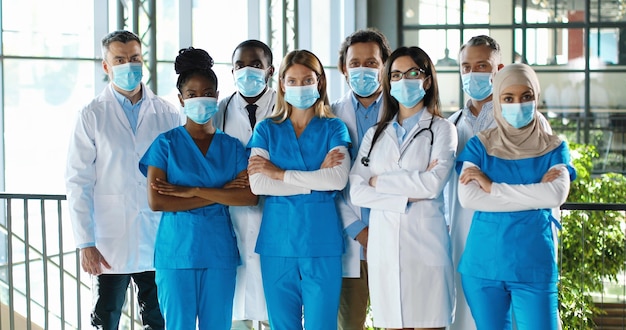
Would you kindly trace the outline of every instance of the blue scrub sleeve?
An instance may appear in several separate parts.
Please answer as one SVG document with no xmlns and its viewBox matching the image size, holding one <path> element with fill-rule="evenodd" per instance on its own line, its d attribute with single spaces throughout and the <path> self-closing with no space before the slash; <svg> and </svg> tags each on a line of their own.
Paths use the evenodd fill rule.
<svg viewBox="0 0 626 330">
<path fill-rule="evenodd" d="M 460 174 L 464 162 L 468 161 L 480 167 L 482 158 L 486 153 L 483 144 L 477 136 L 473 136 L 467 143 L 462 152 L 457 156 L 455 168 L 458 175 Z"/>
<path fill-rule="evenodd" d="M 242 171 L 246 169 L 247 169 L 249 154 L 249 150 L 246 150 L 241 143 L 237 140 L 237 142 L 235 146 L 236 160 L 237 164 L 235 164 L 235 171 L 236 169 L 235 175 L 237 175 Z"/>
<path fill-rule="evenodd" d="M 247 145 L 248 149 L 256 148 L 260 148 L 265 150 L 269 150 L 267 138 L 269 137 L 268 125 L 272 125 L 271 119 L 267 118 L 257 124 L 251 137 Z"/>
<path fill-rule="evenodd" d="M 334 148 L 338 146 L 344 146 L 350 150 L 352 145 L 350 137 L 349 132 L 346 126 L 340 119 L 336 118 L 330 119 L 330 123 L 332 133 L 329 147 L 330 149 Z"/>
<path fill-rule="evenodd" d="M 147 177 L 148 166 L 153 166 L 167 172 L 167 161 L 169 154 L 169 146 L 170 144 L 163 133 L 156 138 L 147 150 L 141 159 L 139 163 L 139 169 L 143 175 Z"/>
<path fill-rule="evenodd" d="M 573 181 L 576 179 L 577 175 L 576 171 L 571 162 L 570 150 L 566 142 L 564 140 L 558 148 L 552 152 L 552 156 L 550 162 L 552 166 L 559 164 L 566 164 L 570 176 L 570 180 Z"/>
</svg>

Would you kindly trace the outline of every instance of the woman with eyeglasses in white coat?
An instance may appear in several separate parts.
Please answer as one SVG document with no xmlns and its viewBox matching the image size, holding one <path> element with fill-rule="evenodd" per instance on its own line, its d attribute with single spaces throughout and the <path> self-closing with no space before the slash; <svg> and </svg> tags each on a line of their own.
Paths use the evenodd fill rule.
<svg viewBox="0 0 626 330">
<path fill-rule="evenodd" d="M 350 194 L 353 204 L 371 209 L 368 247 L 369 287 L 374 326 L 392 329 L 442 329 L 453 321 L 454 283 L 449 236 L 444 216 L 443 188 L 454 165 L 457 137 L 453 124 L 443 118 L 441 114 L 436 72 L 429 56 L 419 47 L 401 47 L 392 53 L 385 66 L 383 84 L 384 106 L 382 120 L 367 132 L 362 142 L 357 159 L 349 176 Z"/>
</svg>

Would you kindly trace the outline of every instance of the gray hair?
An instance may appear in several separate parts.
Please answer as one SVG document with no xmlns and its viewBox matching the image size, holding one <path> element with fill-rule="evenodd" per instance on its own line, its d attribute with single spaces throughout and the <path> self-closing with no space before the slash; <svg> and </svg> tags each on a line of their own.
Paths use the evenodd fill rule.
<svg viewBox="0 0 626 330">
<path fill-rule="evenodd" d="M 134 41 L 138 42 L 141 47 L 141 41 L 139 37 L 134 33 L 129 31 L 123 30 L 117 30 L 119 31 L 114 31 L 110 33 L 103 37 L 102 42 L 102 53 L 103 59 L 106 58 L 106 53 L 108 52 L 110 44 L 113 42 L 121 42 L 125 44 L 129 42 Z"/>
<path fill-rule="evenodd" d="M 490 48 L 498 63 L 496 64 L 501 64 L 501 52 L 500 45 L 492 38 L 486 35 L 479 35 L 471 38 L 471 39 L 461 46 L 459 53 L 460 55 L 466 47 L 475 46 L 486 46 Z"/>
</svg>

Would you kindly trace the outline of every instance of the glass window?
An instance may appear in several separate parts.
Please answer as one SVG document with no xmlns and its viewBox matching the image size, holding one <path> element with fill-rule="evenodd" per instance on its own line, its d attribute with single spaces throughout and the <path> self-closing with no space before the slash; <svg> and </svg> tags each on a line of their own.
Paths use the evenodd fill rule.
<svg viewBox="0 0 626 330">
<path fill-rule="evenodd" d="M 93 1 L 73 0 L 49 1 L 23 0 L 3 0 L 2 5 L 2 38 L 4 55 L 42 57 L 40 56 L 71 58 L 78 57 L 89 58 L 93 56 L 93 45 L 94 23 L 92 14 L 94 10 Z M 71 8 L 71 11 L 59 10 L 62 8 Z M 86 15 L 77 15 L 73 13 L 90 13 Z"/>
<path fill-rule="evenodd" d="M 158 0 L 156 6 L 157 6 L 156 17 L 158 33 L 157 42 L 157 60 L 161 61 L 166 60 L 173 61 L 177 55 L 180 48 L 179 45 L 179 10 L 178 1 L 170 0 Z"/>
<path fill-rule="evenodd" d="M 590 16 L 591 22 L 624 22 L 626 19 L 626 2 L 621 0 L 617 1 L 613 0 L 598 0 L 592 2 L 590 6 Z"/>
<path fill-rule="evenodd" d="M 6 180 L 6 191 L 28 193 L 65 193 L 64 176 L 69 133 L 73 127 L 76 113 L 80 109 L 92 99 L 94 94 L 94 63 L 87 61 L 34 60 L 6 59 L 4 63 L 4 80 L 11 83 L 5 85 L 4 121 L 5 162 Z"/>
<path fill-rule="evenodd" d="M 193 47 L 205 49 L 212 57 L 216 63 L 229 64 L 232 68 L 232 53 L 235 47 L 241 42 L 247 39 L 248 31 L 247 4 L 247 0 L 212 1 L 193 0 L 192 25 Z"/>
</svg>

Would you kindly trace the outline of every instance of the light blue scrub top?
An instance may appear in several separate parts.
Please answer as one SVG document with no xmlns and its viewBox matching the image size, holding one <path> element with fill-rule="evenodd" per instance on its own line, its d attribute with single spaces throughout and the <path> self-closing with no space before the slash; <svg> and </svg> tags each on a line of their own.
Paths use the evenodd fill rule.
<svg viewBox="0 0 626 330">
<path fill-rule="evenodd" d="M 155 249 L 155 269 L 183 269 L 200 268 L 229 269 L 236 268 L 240 263 L 235 235 L 227 206 L 220 204 L 214 204 L 188 211 L 172 212 L 163 212 L 156 238 Z M 166 172 L 168 182 L 175 185 L 209 187 L 219 188 L 236 177 L 239 173 L 247 168 L 248 155 L 240 141 L 227 135 L 218 129 L 215 134 L 206 155 L 203 155 L 185 128 L 181 126 L 158 136 L 141 159 L 139 166 L 141 172 L 146 176 L 148 166 L 154 166 Z"/>
<path fill-rule="evenodd" d="M 338 191 L 312 191 L 311 194 L 306 194 L 287 196 L 267 196 L 264 203 L 263 217 L 255 251 L 264 256 L 289 257 L 307 257 L 340 256 L 344 252 L 343 230 L 334 199 Z M 268 151 L 271 162 L 281 169 L 292 170 L 313 171 L 319 169 L 327 154 L 333 148 L 339 146 L 349 147 L 350 139 L 348 131 L 344 123 L 339 118 L 324 118 L 314 117 L 298 139 L 290 119 L 277 123 L 268 118 L 257 124 L 253 135 L 248 144 L 248 148 L 260 148 Z"/>
<path fill-rule="evenodd" d="M 475 277 L 492 280 L 522 282 L 557 282 L 558 276 L 552 228 L 552 223 L 558 221 L 552 217 L 551 209 L 541 209 L 515 212 L 491 212 L 475 211 L 473 217 L 465 249 L 459 264 L 459 272 Z M 539 183 L 548 169 L 557 164 L 566 164 L 572 181 L 576 176 L 575 169 L 571 166 L 568 145 L 564 142 L 555 149 L 542 156 L 515 160 L 507 160 L 488 155 L 480 139 L 475 135 L 468 142 L 464 149 L 457 158 L 456 169 L 459 175 L 464 161 L 472 162 L 495 183 L 528 184 Z"/>
</svg>

